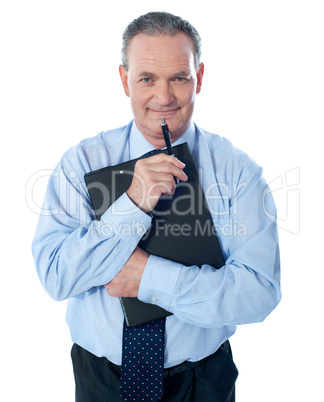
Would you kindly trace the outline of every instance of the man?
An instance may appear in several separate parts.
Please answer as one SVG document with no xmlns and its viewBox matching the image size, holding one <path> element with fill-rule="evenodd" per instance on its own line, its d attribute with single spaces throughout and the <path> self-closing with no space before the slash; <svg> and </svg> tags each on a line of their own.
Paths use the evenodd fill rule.
<svg viewBox="0 0 324 402">
<path fill-rule="evenodd" d="M 134 119 L 125 127 L 101 133 L 96 137 L 85 140 L 65 153 L 50 179 L 33 244 L 33 252 L 39 277 L 47 292 L 56 300 L 68 299 L 67 319 L 74 345 L 72 351 L 77 401 L 121 401 L 119 386 L 124 318 L 118 297 L 137 297 L 142 301 L 163 307 L 174 314 L 165 319 L 164 388 L 163 401 L 233 401 L 237 371 L 232 359 L 228 339 L 235 333 L 236 325 L 261 321 L 273 310 L 280 300 L 279 255 L 276 225 L 265 214 L 275 216 L 276 210 L 259 166 L 225 139 L 198 128 L 192 121 L 195 99 L 201 89 L 205 66 L 200 61 L 200 39 L 196 30 L 187 22 L 170 14 L 154 12 L 141 16 L 128 26 L 123 35 L 123 64 L 119 70 L 125 94 L 130 98 Z M 128 190 L 96 222 L 84 179 L 85 173 L 136 158 L 149 151 L 166 147 L 161 132 L 161 118 L 167 122 L 174 145 L 187 142 L 200 173 L 201 180 L 226 262 L 224 266 L 217 270 L 208 265 L 190 267 L 149 254 L 139 248 L 138 244 L 151 222 L 151 212 L 161 196 L 175 192 L 175 178 L 185 182 L 184 164 L 172 156 L 161 154 L 142 160 L 136 164 L 134 178 Z M 139 230 L 119 230 L 134 223 Z"/>
</svg>

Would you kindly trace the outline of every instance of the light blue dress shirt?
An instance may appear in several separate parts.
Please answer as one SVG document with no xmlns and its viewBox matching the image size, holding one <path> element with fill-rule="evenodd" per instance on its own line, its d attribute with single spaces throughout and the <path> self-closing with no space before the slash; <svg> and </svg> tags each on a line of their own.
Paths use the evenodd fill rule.
<svg viewBox="0 0 324 402">
<path fill-rule="evenodd" d="M 226 139 L 203 130 L 192 123 L 184 134 L 173 144 L 188 143 L 198 170 L 226 262 L 223 268 L 216 270 L 209 265 L 188 267 L 153 255 L 149 257 L 139 289 L 139 299 L 145 302 L 156 304 L 173 313 L 166 321 L 165 367 L 177 365 L 185 360 L 194 361 L 199 360 L 215 352 L 222 343 L 234 334 L 237 325 L 262 321 L 273 310 L 280 300 L 280 268 L 275 205 L 266 183 L 262 177 L 262 169 L 244 153 L 236 148 Z M 85 173 L 135 158 L 153 149 L 132 121 L 125 127 L 100 133 L 95 137 L 84 140 L 67 151 L 50 177 L 32 248 L 37 271 L 42 284 L 50 296 L 56 300 L 68 299 L 66 319 L 70 329 L 72 341 L 98 356 L 104 356 L 117 365 L 121 365 L 123 315 L 119 299 L 109 296 L 103 285 L 111 281 L 121 269 L 150 225 L 151 217 L 136 207 L 125 193 L 105 212 L 99 222 L 95 220 L 84 178 Z"/>
</svg>

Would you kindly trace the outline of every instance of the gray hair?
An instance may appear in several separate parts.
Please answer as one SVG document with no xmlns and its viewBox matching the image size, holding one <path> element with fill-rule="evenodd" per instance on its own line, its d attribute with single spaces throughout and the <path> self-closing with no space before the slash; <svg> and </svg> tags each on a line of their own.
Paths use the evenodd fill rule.
<svg viewBox="0 0 324 402">
<path fill-rule="evenodd" d="M 197 70 L 200 64 L 201 52 L 201 39 L 197 30 L 187 21 L 182 19 L 182 18 L 166 12 L 150 12 L 141 16 L 134 20 L 128 25 L 123 34 L 122 59 L 122 63 L 126 70 L 128 70 L 128 60 L 127 53 L 130 42 L 136 35 L 143 33 L 150 36 L 165 34 L 173 36 L 179 32 L 183 32 L 192 40 L 195 51 L 195 66 Z"/>
</svg>

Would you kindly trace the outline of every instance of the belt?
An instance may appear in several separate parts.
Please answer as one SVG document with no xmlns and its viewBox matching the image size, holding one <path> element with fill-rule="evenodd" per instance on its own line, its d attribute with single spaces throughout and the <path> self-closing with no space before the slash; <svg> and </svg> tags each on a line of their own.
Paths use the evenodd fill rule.
<svg viewBox="0 0 324 402">
<path fill-rule="evenodd" d="M 192 370 L 197 367 L 205 363 L 209 360 L 215 357 L 215 355 L 219 352 L 221 348 L 225 348 L 225 350 L 226 350 L 230 349 L 229 342 L 228 340 L 222 344 L 216 352 L 198 361 L 191 362 L 189 361 L 185 361 L 181 364 L 164 369 L 164 378 L 168 378 L 181 373 Z M 108 360 L 109 359 L 106 359 L 109 365 L 115 368 L 115 369 L 119 374 L 120 376 L 120 366 L 116 365 Z"/>
<path fill-rule="evenodd" d="M 181 373 L 192 370 L 197 367 L 205 363 L 210 359 L 214 357 L 218 350 L 224 346 L 224 344 L 220 346 L 220 347 L 215 353 L 204 358 L 198 361 L 191 362 L 189 361 L 185 361 L 182 363 L 178 365 L 168 368 L 164 369 L 164 378 L 168 378 Z"/>
</svg>

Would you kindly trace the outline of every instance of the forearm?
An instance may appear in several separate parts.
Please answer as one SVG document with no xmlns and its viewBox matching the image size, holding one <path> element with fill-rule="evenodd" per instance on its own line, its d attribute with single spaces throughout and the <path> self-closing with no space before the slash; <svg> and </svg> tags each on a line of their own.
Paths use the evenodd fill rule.
<svg viewBox="0 0 324 402">
<path fill-rule="evenodd" d="M 43 285 L 47 292 L 56 300 L 62 300 L 86 291 L 96 286 L 104 285 L 114 278 L 128 259 L 151 222 L 151 218 L 133 205 L 125 194 L 117 202 L 119 210 L 132 208 L 132 215 L 114 214 L 112 208 L 105 212 L 100 221 L 94 221 L 87 225 L 72 230 L 67 226 L 66 217 L 57 218 L 53 217 L 41 217 L 33 244 L 33 252 L 38 274 Z"/>
<path fill-rule="evenodd" d="M 187 267 L 155 256 L 150 257 L 146 266 L 139 291 L 139 297 L 143 302 L 155 303 L 176 315 L 179 320 L 203 327 L 220 327 L 226 325 L 236 325 L 263 321 L 268 314 L 276 307 L 281 297 L 280 288 L 280 265 L 277 229 L 275 221 L 276 211 L 271 195 L 263 199 L 266 188 L 265 183 L 257 173 L 248 187 L 246 186 L 232 203 L 236 209 L 230 209 L 228 215 L 222 218 L 216 217 L 215 221 L 219 227 L 229 227 L 234 221 L 245 229 L 242 233 L 228 232 L 220 233 L 219 238 L 225 259 L 225 265 L 220 269 L 215 269 L 208 265 Z M 270 213 L 273 219 L 269 219 L 264 210 Z"/>
<path fill-rule="evenodd" d="M 151 256 L 145 270 L 139 293 L 139 299 L 145 302 L 156 304 L 175 314 L 179 320 L 202 327 L 221 327 L 225 325 L 236 325 L 263 321 L 268 314 L 273 310 L 280 300 L 280 288 L 275 279 L 271 280 L 263 276 L 250 267 L 244 266 L 234 261 L 217 270 L 212 267 L 205 265 L 200 268 L 195 266 L 189 267 L 153 256 Z"/>
</svg>

